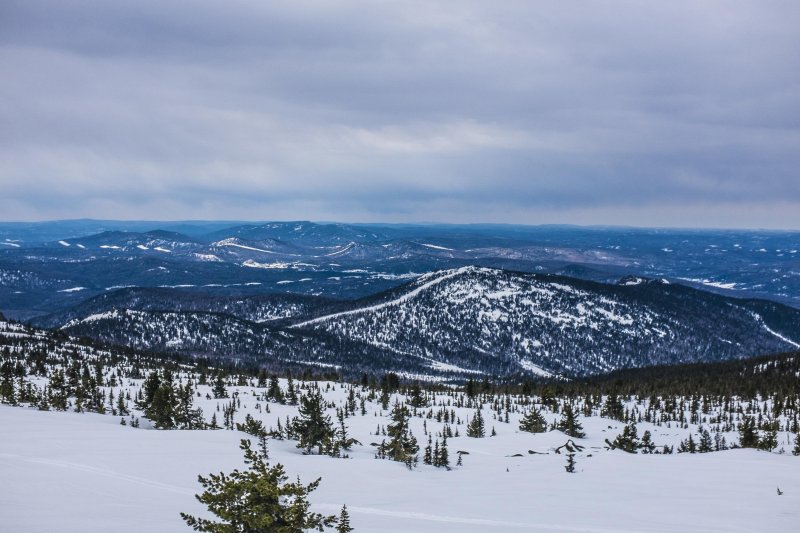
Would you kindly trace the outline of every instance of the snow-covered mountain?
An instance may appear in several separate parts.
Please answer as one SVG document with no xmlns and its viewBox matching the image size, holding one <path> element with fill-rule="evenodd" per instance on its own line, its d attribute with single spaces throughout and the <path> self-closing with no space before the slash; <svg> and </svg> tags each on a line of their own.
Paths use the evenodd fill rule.
<svg viewBox="0 0 800 533">
<path fill-rule="evenodd" d="M 228 295 L 278 293 L 320 295 L 340 299 L 359 299 L 397 286 L 423 273 L 472 265 L 526 272 L 558 274 L 609 283 L 627 275 L 668 280 L 732 296 L 766 298 L 800 307 L 800 233 L 784 232 L 563 227 L 559 226 L 330 224 L 307 222 L 272 222 L 248 224 L 68 221 L 33 224 L 0 223 L 0 310 L 8 316 L 24 320 L 67 309 L 87 299 L 120 287 L 184 287 Z"/>
<path fill-rule="evenodd" d="M 392 371 L 416 375 L 527 375 L 572 377 L 653 365 L 726 360 L 797 349 L 800 338 L 800 311 L 773 302 L 730 298 L 659 280 L 627 277 L 616 284 L 603 284 L 559 276 L 520 273 L 479 267 L 465 267 L 428 273 L 396 289 L 356 301 L 340 301 L 311 297 L 278 297 L 201 298 L 178 290 L 154 290 L 126 289 L 98 297 L 64 314 L 50 316 L 42 325 L 62 327 L 67 332 L 150 350 L 162 350 L 273 366 L 294 362 L 336 366 L 352 373 L 364 371 Z"/>
<path fill-rule="evenodd" d="M 475 267 L 468 267 L 427 274 L 378 303 L 295 323 L 294 328 L 324 332 L 337 337 L 363 341 L 401 353 L 430 359 L 433 365 L 443 368 L 482 369 L 493 367 L 509 374 L 516 370 L 548 375 L 582 375 L 624 368 L 686 362 L 730 359 L 800 347 L 797 342 L 769 327 L 764 320 L 772 320 L 776 310 L 793 338 L 800 339 L 800 312 L 760 302 L 731 300 L 660 281 L 626 280 L 618 286 L 605 285 L 566 278 L 518 273 Z"/>
</svg>

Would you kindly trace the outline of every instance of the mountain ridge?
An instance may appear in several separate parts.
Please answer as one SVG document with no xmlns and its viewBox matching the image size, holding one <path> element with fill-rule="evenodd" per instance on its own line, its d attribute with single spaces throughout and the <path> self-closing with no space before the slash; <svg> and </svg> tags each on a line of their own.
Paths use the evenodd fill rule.
<svg viewBox="0 0 800 533">
<path fill-rule="evenodd" d="M 212 306 L 214 296 L 185 296 L 199 299 L 195 305 L 182 305 L 181 291 L 166 291 L 161 307 L 147 304 L 147 291 L 123 289 L 118 301 L 110 295 L 77 315 L 62 315 L 58 325 L 66 332 L 147 349 L 173 351 L 194 356 L 210 356 L 276 364 L 300 359 L 328 365 L 423 375 L 441 374 L 502 376 L 521 375 L 577 377 L 621 369 L 666 364 L 720 361 L 796 349 L 800 333 L 800 311 L 770 301 L 734 299 L 660 280 L 624 279 L 612 285 L 552 275 L 523 273 L 471 266 L 428 273 L 399 287 L 351 301 L 304 297 L 270 296 L 242 298 L 232 311 L 230 298 Z M 129 305 L 137 297 L 144 298 L 144 303 Z M 174 297 L 172 310 L 162 308 Z"/>
</svg>

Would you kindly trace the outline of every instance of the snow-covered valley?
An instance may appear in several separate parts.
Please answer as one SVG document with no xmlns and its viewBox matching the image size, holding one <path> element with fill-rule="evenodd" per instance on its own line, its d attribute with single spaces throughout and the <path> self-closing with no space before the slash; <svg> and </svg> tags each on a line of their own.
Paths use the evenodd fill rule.
<svg viewBox="0 0 800 533">
<path fill-rule="evenodd" d="M 385 438 L 374 434 L 391 421 L 378 402 L 366 401 L 364 413 L 345 418 L 349 433 L 364 444 L 354 446 L 346 458 L 302 454 L 293 440 L 269 439 L 270 460 L 284 464 L 290 476 L 299 475 L 305 483 L 322 476 L 320 488 L 311 496 L 312 510 L 333 514 L 346 503 L 356 531 L 436 532 L 493 531 L 662 532 L 673 531 L 719 532 L 792 531 L 800 517 L 800 459 L 789 454 L 791 434 L 781 431 L 775 454 L 746 448 L 699 454 L 634 454 L 608 449 L 605 439 L 612 440 L 625 427 L 622 422 L 597 416 L 579 417 L 587 438 L 572 440 L 585 448 L 576 454 L 576 473 L 565 472 L 566 454 L 553 451 L 571 438 L 557 430 L 536 434 L 518 431 L 520 413 L 511 411 L 508 423 L 493 419 L 489 403 L 484 406 L 488 434 L 483 438 L 465 437 L 464 423 L 476 410 L 453 406 L 461 436 L 448 439 L 452 470 L 420 464 L 411 470 L 401 463 L 375 459 L 375 442 Z M 141 428 L 120 425 L 118 416 L 68 412 L 43 412 L 30 408 L 0 406 L 0 463 L 4 481 L 0 486 L 3 530 L 32 532 L 145 531 L 187 531 L 178 513 L 204 514 L 193 495 L 201 491 L 196 476 L 242 467 L 238 441 L 251 435 L 229 430 L 155 430 L 142 418 Z M 240 421 L 249 413 L 270 427 L 297 414 L 297 407 L 263 401 L 264 390 L 246 386 L 228 388 L 241 404 L 234 419 Z M 675 446 L 698 428 L 691 424 L 687 429 L 639 422 L 639 432 L 650 430 L 655 444 Z M 433 405 L 411 417 L 410 429 L 424 447 L 428 433 L 438 438 L 446 425 L 426 416 L 439 408 Z M 212 388 L 199 385 L 197 404 L 208 418 L 232 400 L 207 398 Z M 339 407 L 347 403 L 349 387 L 338 383 L 319 383 L 326 399 Z M 124 380 L 134 395 L 142 380 Z M 435 403 L 455 401 L 456 395 L 439 395 Z M 456 467 L 456 451 L 468 452 Z M 730 443 L 736 442 L 736 432 L 724 434 Z M 553 412 L 545 417 L 554 423 L 559 417 Z M 335 421 L 335 409 L 327 410 Z"/>
</svg>

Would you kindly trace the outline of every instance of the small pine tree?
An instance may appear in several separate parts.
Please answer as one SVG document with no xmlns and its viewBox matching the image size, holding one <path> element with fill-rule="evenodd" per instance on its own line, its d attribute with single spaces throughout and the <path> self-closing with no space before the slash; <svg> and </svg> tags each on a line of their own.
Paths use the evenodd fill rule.
<svg viewBox="0 0 800 533">
<path fill-rule="evenodd" d="M 254 436 L 259 438 L 268 436 L 268 433 L 261 421 L 254 419 L 250 414 L 246 414 L 244 424 L 236 423 L 236 428 L 237 430 Z"/>
<path fill-rule="evenodd" d="M 792 451 L 793 456 L 800 456 L 800 433 L 798 433 L 795 438 L 794 443 L 794 447 Z"/>
<path fill-rule="evenodd" d="M 180 513 L 185 522 L 196 531 L 216 533 L 226 532 L 267 531 L 284 531 L 288 533 L 299 533 L 308 529 L 322 530 L 336 523 L 337 518 L 310 512 L 307 496 L 319 486 L 321 477 L 306 486 L 298 482 L 288 483 L 284 468 L 280 463 L 270 467 L 266 457 L 251 449 L 250 440 L 242 440 L 240 446 L 244 453 L 247 470 L 243 471 L 235 470 L 231 473 L 210 474 L 209 477 L 197 476 L 205 491 L 195 497 L 202 503 L 208 506 L 209 511 L 219 518 L 219 522 Z"/>
<path fill-rule="evenodd" d="M 226 384 L 224 379 L 222 375 L 218 375 L 212 387 L 212 393 L 216 399 L 228 398 L 228 394 Z"/>
<path fill-rule="evenodd" d="M 759 439 L 758 448 L 762 450 L 768 451 L 772 451 L 778 445 L 777 428 L 777 422 L 772 422 L 763 436 Z"/>
<path fill-rule="evenodd" d="M 285 399 L 281 388 L 280 387 L 278 377 L 275 375 L 271 375 L 269 387 L 266 394 L 270 398 L 274 401 L 281 404 L 285 403 Z"/>
<path fill-rule="evenodd" d="M 483 418 L 480 409 L 477 409 L 475 414 L 473 418 L 469 423 L 467 429 L 467 436 L 474 438 L 481 438 L 485 437 L 485 427 Z"/>
<path fill-rule="evenodd" d="M 561 419 L 556 426 L 556 428 L 572 438 L 584 438 L 585 436 L 582 426 L 577 420 L 577 418 L 570 403 L 566 403 L 564 406 Z"/>
<path fill-rule="evenodd" d="M 404 462 L 410 469 L 418 460 L 416 455 L 419 449 L 416 440 L 409 430 L 409 422 L 410 414 L 407 407 L 396 402 L 391 414 L 392 422 L 387 429 L 387 433 L 390 438 L 388 444 L 383 444 L 379 450 L 379 455 L 383 456 L 396 461 Z"/>
<path fill-rule="evenodd" d="M 519 429 L 524 432 L 539 433 L 547 432 L 547 423 L 540 410 L 534 408 L 527 412 L 520 421 Z"/>
<path fill-rule="evenodd" d="M 643 454 L 654 454 L 656 447 L 652 440 L 652 436 L 650 430 L 645 430 L 645 432 L 643 433 L 640 446 Z"/>
<path fill-rule="evenodd" d="M 346 505 L 343 505 L 342 509 L 339 516 L 337 525 L 336 530 L 339 533 L 348 533 L 354 530 L 350 524 L 350 518 L 347 509 Z"/>
<path fill-rule="evenodd" d="M 700 453 L 708 453 L 714 451 L 714 444 L 711 436 L 707 429 L 701 427 L 699 431 L 700 439 L 699 438 L 698 451 Z"/>
<path fill-rule="evenodd" d="M 690 453 L 692 454 L 697 453 L 697 445 L 693 438 L 691 433 L 686 440 L 682 441 L 678 449 L 678 453 Z"/>
<path fill-rule="evenodd" d="M 754 418 L 748 416 L 740 425 L 739 430 L 740 440 L 739 445 L 744 448 L 757 448 L 759 445 L 759 437 Z"/>
<path fill-rule="evenodd" d="M 636 425 L 632 422 L 624 428 L 623 433 L 617 436 L 614 441 L 610 443 L 606 441 L 612 449 L 619 449 L 629 453 L 637 453 L 637 450 L 640 448 L 641 444 L 638 439 L 638 434 Z"/>
<path fill-rule="evenodd" d="M 292 426 L 292 431 L 298 439 L 297 447 L 303 449 L 308 455 L 316 446 L 318 454 L 326 453 L 333 442 L 335 433 L 329 416 L 325 414 L 325 403 L 320 390 L 316 389 L 301 397 L 298 411 L 300 416 Z"/>
<path fill-rule="evenodd" d="M 445 468 L 448 470 L 450 469 L 449 454 L 447 446 L 447 437 L 444 435 L 441 446 L 438 449 L 438 453 L 436 456 L 436 466 Z M 438 440 L 437 443 L 438 446 Z"/>
<path fill-rule="evenodd" d="M 428 443 L 424 451 L 423 458 L 423 464 L 428 465 L 433 465 L 432 438 L 430 434 L 429 434 Z"/>
<path fill-rule="evenodd" d="M 566 472 L 571 473 L 575 473 L 575 466 L 576 462 L 574 458 L 576 454 L 572 453 L 568 453 L 567 456 L 567 463 L 565 467 Z"/>
</svg>

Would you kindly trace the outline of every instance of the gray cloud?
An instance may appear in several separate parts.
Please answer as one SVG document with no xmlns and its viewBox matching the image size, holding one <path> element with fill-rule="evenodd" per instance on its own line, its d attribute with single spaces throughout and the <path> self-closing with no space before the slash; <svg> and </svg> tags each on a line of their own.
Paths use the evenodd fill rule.
<svg viewBox="0 0 800 533">
<path fill-rule="evenodd" d="M 5 219 L 41 219 L 62 217 L 143 218 L 266 218 L 410 221 L 425 220 L 785 227 L 800 228 L 800 36 L 795 27 L 800 8 L 795 2 L 626 2 L 552 5 L 528 2 L 397 3 L 349 2 L 142 1 L 136 2 L 6 0 L 0 7 L 0 177 L 0 211 Z"/>
</svg>

